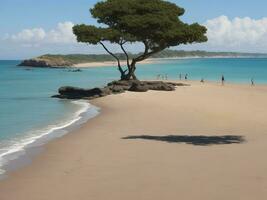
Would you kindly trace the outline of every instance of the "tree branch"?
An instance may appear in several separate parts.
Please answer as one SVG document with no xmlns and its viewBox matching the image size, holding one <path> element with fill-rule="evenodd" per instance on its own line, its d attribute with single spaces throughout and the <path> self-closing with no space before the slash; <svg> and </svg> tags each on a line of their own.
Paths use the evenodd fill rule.
<svg viewBox="0 0 267 200">
<path fill-rule="evenodd" d="M 120 46 L 126 57 L 127 61 L 127 66 L 129 70 L 130 67 L 130 59 L 128 54 L 124 48 L 123 45 L 125 43 L 120 43 Z"/>
<path fill-rule="evenodd" d="M 145 40 L 144 39 L 143 43 L 145 47 L 144 53 L 141 55 L 140 55 L 132 60 L 132 65 L 136 63 L 146 59 L 153 55 L 154 54 L 155 54 L 165 49 L 165 47 L 159 47 L 156 49 L 150 52 L 149 51 L 149 45 L 147 41 Z"/>
<path fill-rule="evenodd" d="M 147 52 L 133 59 L 135 62 L 136 63 L 144 60 L 148 58 L 154 54 L 155 54 L 165 49 L 166 48 L 159 48 L 155 50 L 150 52 L 147 51 Z"/>
<path fill-rule="evenodd" d="M 119 58 L 113 53 L 107 49 L 107 48 L 101 41 L 99 42 L 108 53 L 117 60 L 118 66 L 118 68 L 122 75 L 126 74 L 125 73 L 125 70 L 124 72 L 121 66 Z"/>
<path fill-rule="evenodd" d="M 147 54 L 149 49 L 149 46 L 147 41 L 146 40 L 144 41 L 143 42 L 145 46 L 145 49 L 144 54 Z"/>
</svg>

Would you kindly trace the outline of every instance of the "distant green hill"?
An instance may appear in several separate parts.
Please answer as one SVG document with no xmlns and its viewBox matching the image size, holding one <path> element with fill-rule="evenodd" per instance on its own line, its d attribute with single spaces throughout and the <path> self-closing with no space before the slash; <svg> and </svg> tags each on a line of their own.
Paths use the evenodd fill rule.
<svg viewBox="0 0 267 200">
<path fill-rule="evenodd" d="M 23 62 L 18 65 L 22 66 L 45 67 L 50 67 L 71 66 L 77 64 L 84 63 L 95 62 L 114 61 L 113 57 L 107 54 L 75 54 L 63 55 L 57 54 L 59 55 L 46 54 L 35 58 L 22 61 Z M 176 58 L 195 57 L 204 57 L 202 58 L 209 57 L 266 57 L 267 59 L 267 54 L 253 53 L 249 53 L 227 52 L 217 52 L 197 51 L 193 51 L 173 50 L 166 50 L 152 56 L 151 58 L 173 58 L 178 57 Z M 122 60 L 126 59 L 124 54 L 115 54 Z M 129 53 L 129 57 L 133 57 L 139 54 L 133 54 Z"/>
<path fill-rule="evenodd" d="M 177 57 L 267 57 L 267 54 L 255 53 L 248 53 L 230 52 L 216 52 L 198 51 L 192 51 L 174 50 L 167 50 L 160 52 L 152 57 L 156 58 L 160 58 Z"/>
</svg>

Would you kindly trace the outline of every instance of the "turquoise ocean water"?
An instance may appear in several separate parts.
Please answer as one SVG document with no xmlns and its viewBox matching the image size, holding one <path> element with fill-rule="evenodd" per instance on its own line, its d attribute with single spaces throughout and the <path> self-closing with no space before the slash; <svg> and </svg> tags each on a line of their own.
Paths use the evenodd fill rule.
<svg viewBox="0 0 267 200">
<path fill-rule="evenodd" d="M 0 61 L 0 172 L 4 173 L 6 165 L 12 160 L 23 154 L 26 147 L 43 138 L 51 138 L 56 134 L 61 135 L 67 132 L 67 128 L 76 124 L 81 123 L 91 117 L 95 116 L 99 111 L 94 106 L 82 101 L 75 101 L 61 100 L 50 98 L 50 96 L 56 94 L 59 87 L 66 85 L 76 86 L 89 88 L 97 86 L 102 86 L 111 81 L 118 79 L 118 73 L 115 67 L 92 68 L 84 69 L 80 72 L 69 72 L 65 69 L 44 69 L 17 67 L 18 61 Z M 267 83 L 267 59 L 263 58 L 204 58 L 202 59 L 175 59 L 165 60 L 152 64 L 143 65 L 139 67 L 137 73 L 140 79 L 154 79 L 159 74 L 167 74 L 170 79 L 178 79 L 179 74 L 188 74 L 190 80 L 199 80 L 202 78 L 213 81 L 219 80 L 222 74 L 223 74 L 228 82 L 249 84 L 252 77 L 256 84 L 263 84 Z"/>
</svg>

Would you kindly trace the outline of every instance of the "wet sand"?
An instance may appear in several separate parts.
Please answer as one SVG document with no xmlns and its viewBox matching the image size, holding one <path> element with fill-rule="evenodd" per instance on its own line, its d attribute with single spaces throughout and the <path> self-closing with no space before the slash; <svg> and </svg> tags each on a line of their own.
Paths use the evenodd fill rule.
<svg viewBox="0 0 267 200">
<path fill-rule="evenodd" d="M 179 87 L 173 92 L 165 92 L 151 91 L 144 93 L 127 93 L 109 96 L 92 101 L 93 104 L 102 108 L 101 114 L 89 121 L 77 130 L 46 145 L 44 152 L 33 159 L 32 164 L 9 174 L 8 178 L 0 182 L 0 200 L 71 200 L 75 199 L 84 200 L 116 200 L 120 199 L 135 200 L 145 200 L 180 199 L 193 200 L 197 199 L 206 200 L 238 200 L 265 199 L 267 195 L 267 161 L 264 156 L 267 149 L 267 125 L 266 121 L 267 111 L 267 86 L 225 85 L 210 83 L 201 84 L 194 81 L 190 87 Z"/>
</svg>

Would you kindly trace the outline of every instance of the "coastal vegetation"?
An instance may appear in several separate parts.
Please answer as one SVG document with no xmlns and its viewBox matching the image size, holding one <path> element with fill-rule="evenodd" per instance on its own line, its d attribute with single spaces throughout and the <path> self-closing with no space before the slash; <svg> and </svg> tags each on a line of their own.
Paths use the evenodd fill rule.
<svg viewBox="0 0 267 200">
<path fill-rule="evenodd" d="M 77 37 L 78 42 L 96 45 L 101 45 L 117 62 L 117 66 L 121 76 L 121 80 L 137 79 L 135 74 L 136 64 L 170 47 L 185 44 L 199 43 L 208 41 L 206 35 L 207 28 L 196 23 L 190 24 L 182 22 L 179 18 L 184 14 L 185 10 L 173 3 L 161 0 L 109 0 L 98 2 L 90 11 L 92 15 L 97 21 L 100 24 L 105 26 L 84 25 L 86 24 L 77 25 L 73 27 L 73 32 Z M 107 48 L 105 42 L 109 42 L 113 44 L 117 44 L 125 55 L 127 63 L 125 68 L 121 64 L 121 59 Z M 142 43 L 144 47 L 144 51 L 138 55 L 130 58 L 124 45 L 129 45 L 134 43 Z"/>
<path fill-rule="evenodd" d="M 65 67 L 72 66 L 76 64 L 96 62 L 105 62 L 114 61 L 114 57 L 108 54 L 74 54 L 64 55 L 56 54 L 47 54 L 38 57 L 22 61 L 21 66 L 50 67 Z M 267 54 L 253 53 L 226 52 L 216 52 L 198 51 L 194 51 L 172 50 L 167 49 L 151 56 L 151 58 L 177 58 L 198 57 L 202 58 L 223 57 L 251 57 L 262 58 L 262 57 L 266 58 Z M 126 60 L 125 54 L 121 53 L 115 53 L 116 57 L 117 57 L 122 61 Z M 128 53 L 129 58 L 131 59 L 142 54 L 140 53 L 134 54 L 132 53 Z"/>
</svg>

